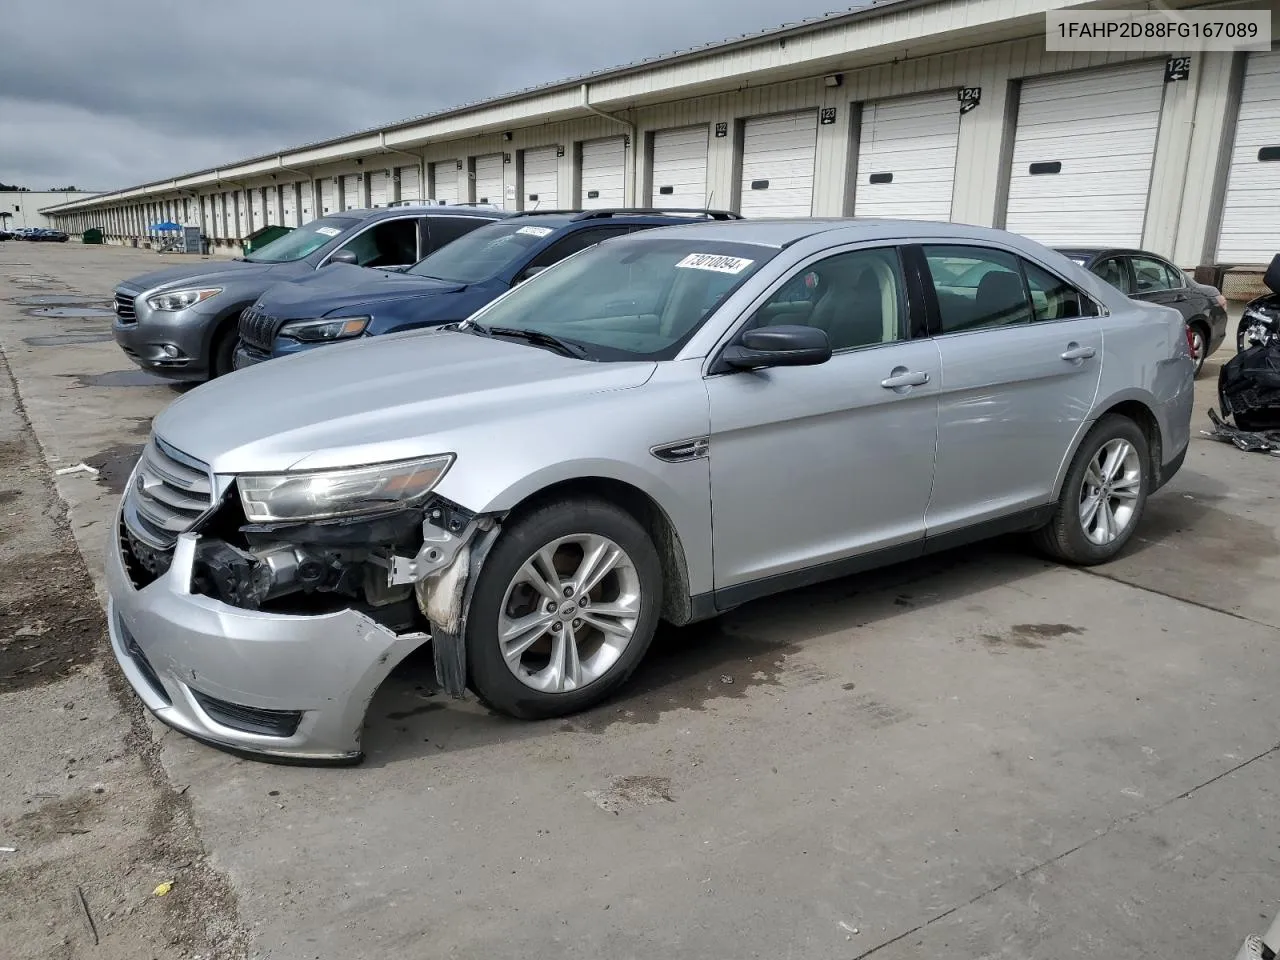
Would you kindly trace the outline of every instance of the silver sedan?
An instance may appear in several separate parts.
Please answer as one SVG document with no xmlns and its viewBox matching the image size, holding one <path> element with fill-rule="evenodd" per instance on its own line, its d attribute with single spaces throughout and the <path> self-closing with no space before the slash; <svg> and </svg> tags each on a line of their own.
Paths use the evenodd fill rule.
<svg viewBox="0 0 1280 960">
<path fill-rule="evenodd" d="M 109 556 L 112 643 L 123 670 L 147 706 L 164 722 L 215 745 L 292 760 L 358 760 L 364 711 L 376 688 L 404 656 L 430 642 L 440 683 L 456 697 L 469 689 L 494 708 L 520 718 L 544 718 L 589 708 L 618 689 L 641 661 L 660 620 L 683 625 L 764 596 L 1009 531 L 1026 531 L 1049 556 L 1088 565 L 1113 559 L 1138 529 L 1147 498 L 1179 469 L 1188 447 L 1194 366 L 1182 317 L 1170 308 L 1136 303 L 1059 254 L 1004 231 L 922 222 L 806 220 L 722 223 L 666 228 L 603 242 L 528 280 L 456 328 L 375 338 L 243 370 L 194 390 L 166 409 L 127 489 Z"/>
</svg>

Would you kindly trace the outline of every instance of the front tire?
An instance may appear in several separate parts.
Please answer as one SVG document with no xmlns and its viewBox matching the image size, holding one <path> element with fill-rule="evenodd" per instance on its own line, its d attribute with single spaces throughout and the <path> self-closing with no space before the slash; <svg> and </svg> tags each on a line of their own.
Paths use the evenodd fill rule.
<svg viewBox="0 0 1280 960">
<path fill-rule="evenodd" d="M 234 370 L 234 355 L 238 339 L 238 329 L 234 321 L 228 328 L 220 332 L 214 340 L 210 358 L 210 380 L 226 375 Z"/>
<path fill-rule="evenodd" d="M 1049 523 L 1035 534 L 1038 546 L 1053 558 L 1068 563 L 1085 566 L 1109 562 L 1121 552 L 1140 522 L 1151 486 L 1149 446 L 1145 435 L 1134 421 L 1119 415 L 1110 415 L 1098 421 L 1085 437 L 1068 471 L 1053 517 Z"/>
<path fill-rule="evenodd" d="M 521 719 L 540 719 L 576 713 L 607 698 L 629 678 L 651 643 L 662 605 L 662 572 L 657 552 L 646 530 L 630 515 L 605 501 L 565 499 L 545 504 L 514 521 L 499 538 L 481 570 L 471 602 L 465 637 L 470 685 L 481 700 L 496 711 Z"/>
</svg>

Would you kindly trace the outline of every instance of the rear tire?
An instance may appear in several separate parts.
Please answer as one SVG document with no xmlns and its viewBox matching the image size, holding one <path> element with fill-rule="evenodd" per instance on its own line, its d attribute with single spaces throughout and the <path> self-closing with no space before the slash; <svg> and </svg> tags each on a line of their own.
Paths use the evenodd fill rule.
<svg viewBox="0 0 1280 960">
<path fill-rule="evenodd" d="M 1124 416 L 1111 414 L 1098 421 L 1085 437 L 1069 467 L 1052 520 L 1033 535 L 1038 547 L 1054 559 L 1071 564 L 1086 566 L 1108 562 L 1120 553 L 1140 523 L 1151 486 L 1149 445 L 1143 432 L 1135 422 Z"/>
<path fill-rule="evenodd" d="M 537 508 L 514 521 L 499 538 L 480 571 L 470 605 L 465 637 L 469 684 L 482 701 L 496 711 L 521 719 L 539 719 L 572 714 L 601 702 L 626 681 L 647 651 L 657 626 L 662 603 L 663 578 L 657 552 L 646 530 L 629 514 L 601 500 L 560 499 Z"/>
</svg>

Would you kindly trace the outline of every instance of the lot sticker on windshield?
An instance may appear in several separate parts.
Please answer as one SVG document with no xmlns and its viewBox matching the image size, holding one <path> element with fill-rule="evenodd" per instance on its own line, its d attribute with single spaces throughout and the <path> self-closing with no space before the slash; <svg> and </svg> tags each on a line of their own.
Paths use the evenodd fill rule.
<svg viewBox="0 0 1280 960">
<path fill-rule="evenodd" d="M 331 237 L 336 236 L 342 231 L 338 228 L 330 227 L 317 227 L 315 231 L 318 234 Z"/>
<path fill-rule="evenodd" d="M 740 273 L 755 261 L 750 259 L 721 255 L 695 253 L 687 256 L 674 266 L 681 268 L 699 269 L 731 274 L 736 274 Z"/>
<path fill-rule="evenodd" d="M 540 238 L 547 236 L 553 232 L 552 228 L 536 226 L 525 226 L 517 229 L 518 234 L 528 235 Z"/>
</svg>

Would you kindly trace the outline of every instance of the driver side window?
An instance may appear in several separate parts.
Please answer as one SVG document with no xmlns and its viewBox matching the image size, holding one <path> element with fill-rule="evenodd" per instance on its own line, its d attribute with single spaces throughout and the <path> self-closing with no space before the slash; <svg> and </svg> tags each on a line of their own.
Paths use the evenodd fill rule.
<svg viewBox="0 0 1280 960">
<path fill-rule="evenodd" d="M 814 326 L 826 332 L 833 352 L 893 342 L 902 338 L 906 315 L 905 285 L 898 249 L 888 247 L 853 251 L 832 256 L 804 267 L 772 295 L 755 314 L 751 327 L 790 325 Z"/>
</svg>

